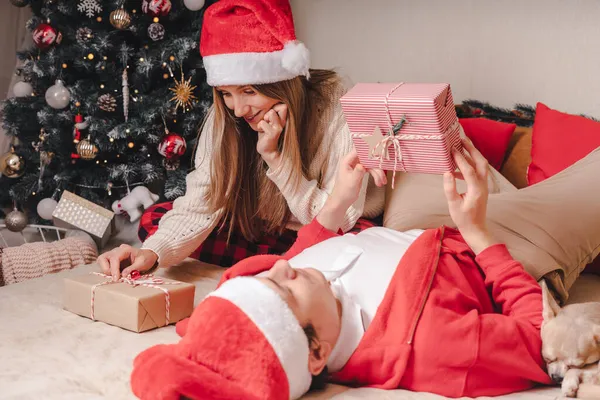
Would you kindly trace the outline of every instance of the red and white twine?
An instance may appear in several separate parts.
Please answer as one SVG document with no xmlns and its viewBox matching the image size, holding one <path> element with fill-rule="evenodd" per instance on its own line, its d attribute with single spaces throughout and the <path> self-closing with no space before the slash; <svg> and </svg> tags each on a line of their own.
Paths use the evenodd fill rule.
<svg viewBox="0 0 600 400">
<path fill-rule="evenodd" d="M 106 275 L 102 273 L 95 272 L 91 272 L 91 274 L 98 275 L 108 280 L 105 281 L 92 286 L 91 301 L 91 319 L 95 321 L 94 305 L 95 301 L 95 293 L 97 288 L 105 285 L 117 283 L 124 283 L 133 287 L 140 286 L 148 287 L 160 290 L 165 294 L 165 303 L 166 321 L 165 325 L 169 325 L 170 315 L 170 294 L 167 289 L 157 285 L 178 285 L 180 282 L 166 282 L 161 278 L 156 277 L 152 274 L 142 276 L 138 274 L 131 274 L 126 277 L 121 277 L 118 281 L 113 281 L 111 275 Z"/>
<path fill-rule="evenodd" d="M 429 135 L 407 134 L 400 134 L 394 131 L 395 123 L 394 125 L 389 105 L 389 98 L 396 90 L 404 84 L 404 81 L 395 86 L 387 93 L 384 104 L 386 109 L 386 113 L 388 121 L 388 131 L 384 133 L 383 138 L 372 150 L 370 156 L 372 159 L 379 160 L 379 168 L 383 169 L 383 160 L 389 160 L 388 146 L 391 144 L 394 149 L 394 165 L 392 181 L 392 189 L 394 189 L 395 175 L 400 163 L 400 169 L 405 172 L 406 170 L 403 164 L 403 159 L 400 141 L 403 140 L 439 140 L 444 138 L 444 135 Z M 456 121 L 448 130 L 454 129 L 458 121 Z"/>
</svg>

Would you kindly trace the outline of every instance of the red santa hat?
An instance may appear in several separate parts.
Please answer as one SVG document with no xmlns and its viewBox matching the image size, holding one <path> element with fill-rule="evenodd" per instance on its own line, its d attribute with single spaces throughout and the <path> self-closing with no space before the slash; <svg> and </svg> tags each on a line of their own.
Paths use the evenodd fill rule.
<svg viewBox="0 0 600 400">
<path fill-rule="evenodd" d="M 178 399 L 182 396 L 194 399 L 275 399 L 297 399 L 309 390 L 312 378 L 308 368 L 309 347 L 308 338 L 286 302 L 273 290 L 255 278 L 239 277 L 225 282 L 198 305 L 188 323 L 186 332 L 179 344 L 154 346 L 136 357 L 131 382 L 133 392 L 141 399 Z"/>
<path fill-rule="evenodd" d="M 305 45 L 296 39 L 293 19 L 289 0 L 220 0 L 205 10 L 200 43 L 200 50 L 207 75 L 207 81 L 210 86 L 260 84 L 287 80 L 300 76 L 309 77 L 309 52 Z"/>
</svg>

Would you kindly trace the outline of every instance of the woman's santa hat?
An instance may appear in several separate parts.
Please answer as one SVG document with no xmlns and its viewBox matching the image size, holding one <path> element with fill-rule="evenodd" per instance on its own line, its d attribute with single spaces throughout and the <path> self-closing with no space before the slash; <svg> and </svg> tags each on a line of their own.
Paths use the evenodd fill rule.
<svg viewBox="0 0 600 400">
<path fill-rule="evenodd" d="M 308 391 L 312 380 L 308 367 L 309 347 L 308 338 L 286 302 L 273 290 L 255 278 L 247 277 L 237 277 L 227 281 L 198 305 L 189 321 L 185 334 L 179 343 L 174 345 L 158 345 L 144 351 L 135 360 L 131 381 L 132 391 L 141 399 L 178 399 L 182 396 L 195 399 L 231 399 L 260 400 L 297 399 Z"/>
<path fill-rule="evenodd" d="M 300 76 L 309 77 L 309 52 L 305 45 L 297 40 L 289 0 L 220 0 L 206 9 L 204 16 L 200 44 L 200 49 L 207 75 L 207 81 L 210 86 L 263 84 L 287 80 Z"/>
</svg>

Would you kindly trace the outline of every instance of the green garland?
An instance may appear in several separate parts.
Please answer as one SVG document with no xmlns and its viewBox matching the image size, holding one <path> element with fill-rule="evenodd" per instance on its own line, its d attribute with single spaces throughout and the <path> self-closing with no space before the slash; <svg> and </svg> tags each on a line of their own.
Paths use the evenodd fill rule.
<svg viewBox="0 0 600 400">
<path fill-rule="evenodd" d="M 535 107 L 528 105 L 517 103 L 513 109 L 497 107 L 485 102 L 474 100 L 466 100 L 461 104 L 455 106 L 458 118 L 484 118 L 529 127 L 533 125 L 535 118 Z M 580 113 L 580 116 L 596 121 L 599 121 L 592 117 Z"/>
</svg>

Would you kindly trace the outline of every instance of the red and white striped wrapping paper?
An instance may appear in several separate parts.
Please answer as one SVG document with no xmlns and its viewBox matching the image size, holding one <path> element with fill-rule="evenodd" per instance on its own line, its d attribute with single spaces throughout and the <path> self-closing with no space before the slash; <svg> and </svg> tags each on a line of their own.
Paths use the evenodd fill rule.
<svg viewBox="0 0 600 400">
<path fill-rule="evenodd" d="M 341 103 L 361 164 L 368 168 L 379 168 L 407 172 L 442 174 L 457 168 L 452 156 L 452 147 L 462 151 L 462 144 L 460 138 L 460 127 L 454 106 L 450 85 L 446 84 L 390 83 L 359 83 L 341 98 Z M 397 134 L 397 142 L 401 150 L 401 161 L 399 161 L 393 143 L 388 143 L 387 148 L 390 157 L 381 159 L 376 155 L 381 154 L 381 145 L 374 158 L 367 143 L 361 137 L 373 135 L 377 126 L 384 135 L 390 132 L 390 116 L 392 126 L 400 121 L 404 116 L 406 122 Z"/>
</svg>

